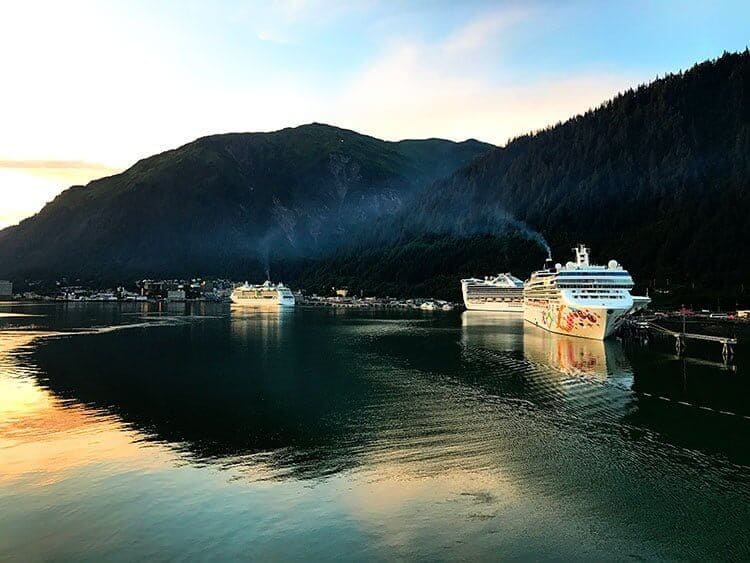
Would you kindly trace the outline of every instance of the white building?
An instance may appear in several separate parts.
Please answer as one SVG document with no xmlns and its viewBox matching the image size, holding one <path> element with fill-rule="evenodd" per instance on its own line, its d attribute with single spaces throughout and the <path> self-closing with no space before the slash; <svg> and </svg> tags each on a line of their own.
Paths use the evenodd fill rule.
<svg viewBox="0 0 750 563">
<path fill-rule="evenodd" d="M 185 290 L 180 288 L 181 289 L 168 290 L 167 297 L 169 301 L 185 301 L 186 297 L 186 293 Z"/>
<path fill-rule="evenodd" d="M 7 280 L 0 280 L 0 298 L 9 298 L 13 296 L 13 291 L 12 282 Z"/>
</svg>

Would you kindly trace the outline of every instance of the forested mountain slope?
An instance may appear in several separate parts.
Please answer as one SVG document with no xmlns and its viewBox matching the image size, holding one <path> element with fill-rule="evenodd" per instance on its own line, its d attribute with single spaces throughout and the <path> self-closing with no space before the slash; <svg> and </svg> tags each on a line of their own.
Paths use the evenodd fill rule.
<svg viewBox="0 0 750 563">
<path fill-rule="evenodd" d="M 287 258 L 317 256 L 333 247 L 353 226 L 396 212 L 413 191 L 460 168 L 488 150 L 490 145 L 471 140 L 461 143 L 435 139 L 388 142 L 327 125 L 313 124 L 267 133 L 222 134 L 203 138 L 176 149 L 141 160 L 125 172 L 66 190 L 34 216 L 0 232 L 0 277 L 74 278 L 112 280 L 146 276 L 262 275 L 268 253 Z"/>
<path fill-rule="evenodd" d="M 403 247 L 415 233 L 445 233 L 466 247 L 461 255 L 442 252 L 430 256 L 433 261 L 445 260 L 443 273 L 452 278 L 473 272 L 468 263 L 485 268 L 474 275 L 512 269 L 520 275 L 528 275 L 528 260 L 491 260 L 497 245 L 477 241 L 477 234 L 501 232 L 509 215 L 516 232 L 520 223 L 543 234 L 552 247 L 556 262 L 570 260 L 570 249 L 576 242 L 588 243 L 600 264 L 613 257 L 630 269 L 641 286 L 670 287 L 688 295 L 693 286 L 704 293 L 718 292 L 731 300 L 748 300 L 743 286 L 750 277 L 750 260 L 747 253 L 750 237 L 750 53 L 730 54 L 624 93 L 596 109 L 540 132 L 526 135 L 498 148 L 425 191 L 420 201 L 381 226 L 379 247 L 391 236 L 400 261 L 405 261 Z M 358 279 L 362 270 L 359 248 L 351 260 L 341 253 L 334 266 L 325 264 L 326 272 L 349 274 L 351 279 Z M 367 272 L 389 271 L 393 251 L 381 251 L 377 269 L 368 264 Z M 424 247 L 414 255 L 426 256 Z M 362 248 L 375 246 L 363 241 Z M 537 263 L 544 254 L 536 252 Z"/>
</svg>

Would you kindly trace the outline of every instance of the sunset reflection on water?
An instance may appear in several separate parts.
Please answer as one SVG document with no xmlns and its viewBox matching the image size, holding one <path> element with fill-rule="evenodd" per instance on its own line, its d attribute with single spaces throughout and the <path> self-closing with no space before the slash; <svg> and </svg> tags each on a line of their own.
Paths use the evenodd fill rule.
<svg viewBox="0 0 750 563">
<path fill-rule="evenodd" d="M 718 417 L 682 403 L 644 398 L 658 385 L 662 394 L 692 389 L 683 381 L 669 389 L 664 358 L 626 349 L 621 342 L 602 343 L 549 335 L 516 317 L 296 308 L 292 312 L 182 303 L 175 305 L 11 305 L 0 325 L 0 560 L 217 558 L 296 559 L 478 559 L 502 552 L 516 559 L 575 558 L 603 559 L 615 552 L 666 559 L 709 553 L 733 540 L 742 554 L 750 551 L 742 533 L 749 515 L 745 488 L 727 488 L 728 481 L 746 476 L 744 448 L 716 440 L 717 432 L 698 436 L 686 423 L 721 421 L 724 435 L 742 437 L 747 428 L 740 417 Z M 712 393 L 718 410 L 742 391 L 736 377 Z M 707 529 L 698 548 L 685 549 L 695 528 Z M 713 396 L 701 387 L 701 401 Z"/>
<path fill-rule="evenodd" d="M 44 486 L 63 479 L 74 470 L 90 465 L 116 463 L 145 468 L 158 466 L 161 462 L 152 450 L 146 454 L 137 443 L 137 433 L 125 427 L 115 416 L 91 409 L 73 400 L 63 400 L 38 384 L 35 369 L 22 359 L 24 350 L 39 338 L 60 337 L 60 333 L 18 330 L 0 332 L 0 456 L 3 460 L 0 475 L 0 486 L 16 480 L 26 486 Z"/>
</svg>

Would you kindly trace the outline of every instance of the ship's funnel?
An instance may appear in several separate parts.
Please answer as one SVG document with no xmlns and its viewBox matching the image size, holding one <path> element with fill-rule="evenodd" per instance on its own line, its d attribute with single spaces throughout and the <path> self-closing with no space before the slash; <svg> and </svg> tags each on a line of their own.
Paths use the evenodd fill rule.
<svg viewBox="0 0 750 563">
<path fill-rule="evenodd" d="M 584 244 L 580 244 L 573 249 L 576 259 L 576 265 L 581 266 L 589 266 L 589 250 Z"/>
</svg>

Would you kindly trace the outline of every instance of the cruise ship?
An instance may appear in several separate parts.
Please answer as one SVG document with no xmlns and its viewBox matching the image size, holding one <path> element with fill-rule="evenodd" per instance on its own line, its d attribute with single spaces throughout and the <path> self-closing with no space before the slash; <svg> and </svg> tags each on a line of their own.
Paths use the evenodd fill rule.
<svg viewBox="0 0 750 563">
<path fill-rule="evenodd" d="M 478 310 L 502 312 L 523 312 L 523 282 L 509 273 L 502 273 L 493 278 L 487 277 L 483 279 L 471 278 L 461 280 L 463 299 L 467 310 Z"/>
<path fill-rule="evenodd" d="M 524 319 L 528 322 L 555 333 L 601 340 L 611 335 L 619 326 L 627 314 L 646 306 L 651 300 L 646 297 L 633 297 L 630 292 L 634 285 L 631 275 L 614 260 L 610 260 L 606 266 L 592 265 L 589 261 L 589 249 L 582 244 L 574 248 L 575 262 L 569 262 L 564 266 L 558 264 L 552 265 L 551 259 L 547 260 L 544 268 L 533 273 L 524 286 Z"/>
<path fill-rule="evenodd" d="M 277 286 L 268 280 L 261 285 L 252 285 L 245 282 L 245 284 L 237 287 L 233 290 L 230 297 L 232 302 L 236 304 L 254 306 L 267 306 L 271 305 L 284 306 L 295 306 L 295 298 L 291 290 L 280 282 Z"/>
</svg>

